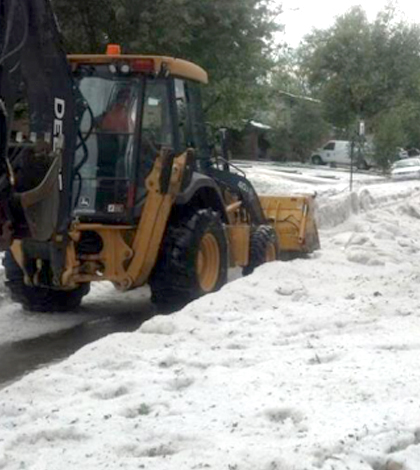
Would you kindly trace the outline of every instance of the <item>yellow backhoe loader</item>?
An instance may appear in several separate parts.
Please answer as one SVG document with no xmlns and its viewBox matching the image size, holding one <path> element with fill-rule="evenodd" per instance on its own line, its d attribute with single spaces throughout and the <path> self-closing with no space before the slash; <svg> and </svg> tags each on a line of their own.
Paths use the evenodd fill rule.
<svg viewBox="0 0 420 470">
<path fill-rule="evenodd" d="M 169 57 L 122 54 L 118 45 L 110 45 L 104 55 L 65 55 L 60 46 L 54 17 L 46 0 L 20 0 L 20 15 L 14 12 L 16 1 L 0 0 L 0 24 L 9 26 L 0 30 L 0 247 L 5 253 L 3 261 L 7 285 L 14 299 L 32 311 L 65 311 L 77 308 L 93 281 L 111 281 L 120 292 L 149 284 L 155 303 L 181 305 L 204 294 L 218 290 L 226 282 L 228 267 L 240 266 L 246 275 L 265 262 L 278 259 L 282 253 L 309 253 L 319 248 L 312 196 L 259 197 L 245 175 L 227 160 L 212 158 L 206 139 L 206 128 L 200 98 L 200 88 L 208 79 L 205 71 L 193 63 Z M 11 122 L 16 103 L 23 109 L 19 122 Z"/>
</svg>

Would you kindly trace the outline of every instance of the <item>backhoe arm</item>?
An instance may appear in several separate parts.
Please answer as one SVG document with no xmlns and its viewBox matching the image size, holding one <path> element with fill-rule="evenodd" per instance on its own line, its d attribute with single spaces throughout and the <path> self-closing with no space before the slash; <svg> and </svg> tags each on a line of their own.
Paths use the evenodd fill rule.
<svg viewBox="0 0 420 470">
<path fill-rule="evenodd" d="M 49 236 L 66 232 L 70 221 L 72 172 L 77 130 L 75 118 L 75 90 L 69 67 L 49 0 L 0 0 L 0 198 L 0 227 L 13 225 L 14 231 L 20 197 L 19 193 L 33 189 L 34 185 L 27 187 L 20 181 L 30 175 L 35 165 L 39 168 L 41 157 L 47 162 L 46 167 L 59 159 L 59 170 L 55 190 L 45 196 L 59 200 L 55 212 L 48 215 L 51 222 Z M 17 137 L 12 132 L 13 115 L 16 103 L 23 110 L 26 135 Z M 0 249 L 5 249 L 3 245 L 0 232 Z M 18 172 L 14 174 L 16 167 Z"/>
</svg>

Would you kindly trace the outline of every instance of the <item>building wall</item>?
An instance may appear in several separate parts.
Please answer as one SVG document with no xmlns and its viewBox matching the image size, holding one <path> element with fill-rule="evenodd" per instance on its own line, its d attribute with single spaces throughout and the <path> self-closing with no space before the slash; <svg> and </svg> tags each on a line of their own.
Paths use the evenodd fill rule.
<svg viewBox="0 0 420 470">
<path fill-rule="evenodd" d="M 229 144 L 229 149 L 233 159 L 252 160 L 259 160 L 266 153 L 266 146 L 261 146 L 262 132 L 249 127 L 240 132 L 233 132 Z"/>
</svg>

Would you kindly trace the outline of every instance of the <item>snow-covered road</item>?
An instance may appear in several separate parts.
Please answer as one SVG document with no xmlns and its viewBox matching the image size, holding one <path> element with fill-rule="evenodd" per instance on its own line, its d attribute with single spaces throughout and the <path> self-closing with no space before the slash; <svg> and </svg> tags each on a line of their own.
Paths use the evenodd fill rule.
<svg viewBox="0 0 420 470">
<path fill-rule="evenodd" d="M 92 286 L 91 293 L 84 300 L 82 309 L 75 313 L 54 315 L 30 314 L 22 310 L 19 305 L 10 303 L 10 299 L 2 286 L 4 281 L 3 269 L 0 264 L 0 346 L 32 339 L 40 336 L 53 334 L 72 329 L 76 326 L 103 320 L 107 321 L 109 317 L 129 314 L 146 316 L 153 312 L 153 306 L 148 303 L 149 293 L 147 288 L 127 293 L 118 293 L 110 283 L 97 283 Z M 277 194 L 297 192 L 317 192 L 319 204 L 318 216 L 320 225 L 331 223 L 329 215 L 323 216 L 323 206 L 327 207 L 329 212 L 331 205 L 330 196 L 337 196 L 335 202 L 338 211 L 343 217 L 347 218 L 352 210 L 348 188 L 349 177 L 347 172 L 322 167 L 318 168 L 284 167 L 260 163 L 252 164 L 248 163 L 244 164 L 239 164 L 251 179 L 260 194 Z M 378 180 L 382 183 L 384 179 L 375 175 L 356 174 L 355 179 L 355 186 L 374 184 Z M 235 280 L 239 275 L 235 273 L 229 277 Z M 395 191 L 395 183 L 391 187 L 391 193 Z M 1 365 L 0 367 L 0 382 L 1 380 Z"/>
<path fill-rule="evenodd" d="M 271 263 L 256 270 L 252 276 L 229 283 L 218 293 L 206 296 L 171 316 L 158 316 L 144 323 L 138 331 L 111 335 L 85 347 L 62 363 L 36 371 L 0 392 L 0 469 L 102 469 L 106 468 L 266 470 L 420 470 L 420 294 L 420 182 L 393 183 L 369 180 L 355 184 L 355 193 L 346 192 L 347 181 L 339 177 L 317 186 L 322 249 L 307 259 Z M 303 182 L 284 178 L 271 168 L 246 168 L 260 193 L 278 193 L 294 190 L 313 190 L 305 173 Z M 4 297 L 2 309 L 11 308 Z"/>
</svg>

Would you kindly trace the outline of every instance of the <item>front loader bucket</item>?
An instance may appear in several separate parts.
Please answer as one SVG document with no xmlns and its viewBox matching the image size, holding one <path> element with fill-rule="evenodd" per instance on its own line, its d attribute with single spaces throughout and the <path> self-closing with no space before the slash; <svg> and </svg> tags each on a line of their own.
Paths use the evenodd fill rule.
<svg viewBox="0 0 420 470">
<path fill-rule="evenodd" d="M 320 244 L 316 222 L 314 216 L 314 196 L 306 195 L 297 195 L 295 196 L 260 196 L 261 205 L 266 217 L 275 229 L 279 240 L 281 252 L 296 253 L 311 253 L 320 248 Z"/>
</svg>

